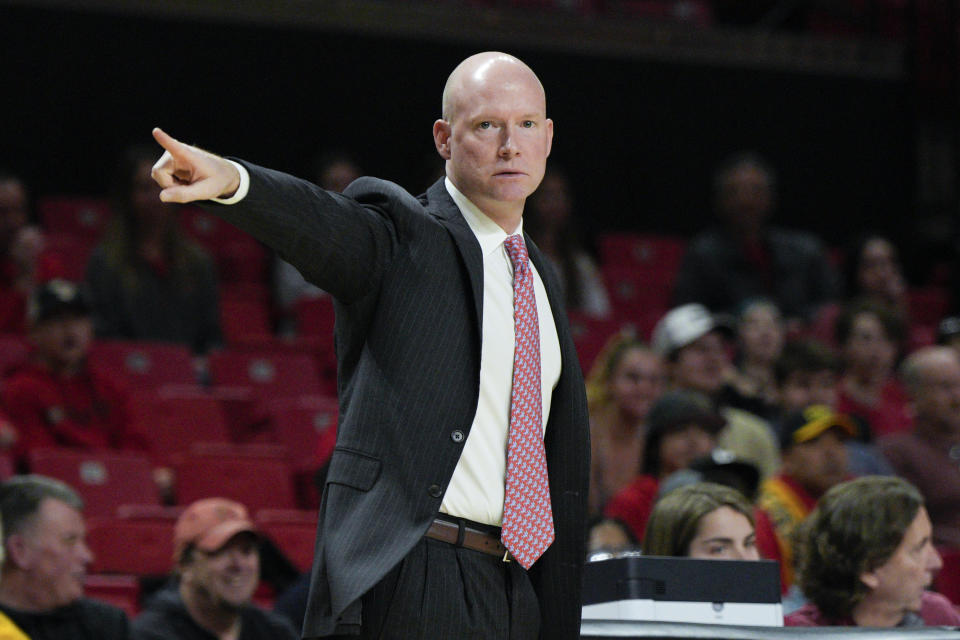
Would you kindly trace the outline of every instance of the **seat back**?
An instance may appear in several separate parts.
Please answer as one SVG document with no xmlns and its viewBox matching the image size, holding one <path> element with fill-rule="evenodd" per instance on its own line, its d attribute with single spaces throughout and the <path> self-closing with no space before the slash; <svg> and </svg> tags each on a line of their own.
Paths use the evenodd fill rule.
<svg viewBox="0 0 960 640">
<path fill-rule="evenodd" d="M 296 504 L 292 470 L 284 447 L 265 445 L 196 444 L 186 454 L 179 456 L 175 466 L 177 482 L 177 502 L 185 506 L 199 499 L 219 496 L 235 500 L 245 505 L 251 512 L 264 508 L 294 508 Z"/>
<path fill-rule="evenodd" d="M 186 345 L 144 341 L 100 340 L 94 343 L 90 353 L 89 360 L 92 366 L 101 367 L 122 377 L 132 389 L 156 389 L 166 385 L 191 385 L 196 383 L 196 376 L 190 352 Z"/>
<path fill-rule="evenodd" d="M 127 503 L 158 504 L 159 498 L 153 479 L 151 462 L 144 454 L 103 450 L 95 451 L 82 451 L 58 448 L 41 448 L 28 453 L 28 462 L 31 472 L 56 478 L 71 486 L 85 502 L 85 513 L 88 517 L 97 516 L 113 516 L 119 506 Z"/>
</svg>

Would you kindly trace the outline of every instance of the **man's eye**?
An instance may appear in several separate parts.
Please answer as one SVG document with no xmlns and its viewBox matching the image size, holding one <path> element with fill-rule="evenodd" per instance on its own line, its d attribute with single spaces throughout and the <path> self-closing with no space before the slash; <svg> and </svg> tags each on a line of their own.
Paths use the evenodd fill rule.
<svg viewBox="0 0 960 640">
<path fill-rule="evenodd" d="M 535 122 L 531 120 L 525 120 L 527 121 L 523 121 L 522 126 L 525 128 L 532 128 L 535 126 Z"/>
<path fill-rule="evenodd" d="M 490 129 L 492 125 L 493 124 L 489 121 L 484 121 L 479 123 L 478 127 L 481 129 Z"/>
</svg>

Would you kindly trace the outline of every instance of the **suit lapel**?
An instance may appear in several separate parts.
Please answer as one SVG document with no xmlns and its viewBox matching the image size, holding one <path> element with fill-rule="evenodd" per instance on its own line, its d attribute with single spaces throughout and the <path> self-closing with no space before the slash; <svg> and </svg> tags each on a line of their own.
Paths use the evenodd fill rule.
<svg viewBox="0 0 960 640">
<path fill-rule="evenodd" d="M 558 335 L 562 344 L 567 325 L 567 320 L 565 314 L 565 307 L 561 288 L 558 281 L 554 276 L 554 267 L 548 260 L 528 235 L 524 233 L 525 240 L 530 259 L 539 273 L 545 288 L 553 317 L 558 331 Z"/>
<path fill-rule="evenodd" d="M 427 190 L 426 210 L 433 215 L 443 224 L 454 239 L 469 277 L 474 304 L 477 326 L 482 336 L 483 292 L 483 257 L 476 237 L 446 189 L 443 177 Z"/>
</svg>

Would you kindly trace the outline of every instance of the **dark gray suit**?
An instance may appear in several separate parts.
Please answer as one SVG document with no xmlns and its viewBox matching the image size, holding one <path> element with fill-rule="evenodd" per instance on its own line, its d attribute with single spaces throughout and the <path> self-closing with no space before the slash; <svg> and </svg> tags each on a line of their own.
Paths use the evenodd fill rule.
<svg viewBox="0 0 960 640">
<path fill-rule="evenodd" d="M 435 516 L 460 454 L 478 405 L 483 289 L 482 255 L 475 237 L 440 180 L 418 199 L 391 182 L 361 177 L 342 196 L 277 172 L 247 165 L 251 178 L 249 194 L 240 203 L 216 208 L 216 213 L 269 245 L 314 283 L 335 296 L 337 318 L 336 335 L 341 413 L 337 445 L 329 467 L 321 507 L 310 598 L 304 626 L 305 638 L 356 629 L 360 621 L 360 597 L 401 560 L 422 537 Z M 589 462 L 589 437 L 584 385 L 554 273 L 536 247 L 527 239 L 530 256 L 544 282 L 558 331 L 563 365 L 547 425 L 545 441 L 557 540 L 528 572 L 541 607 L 541 636 L 552 640 L 579 637 L 581 573 Z"/>
</svg>

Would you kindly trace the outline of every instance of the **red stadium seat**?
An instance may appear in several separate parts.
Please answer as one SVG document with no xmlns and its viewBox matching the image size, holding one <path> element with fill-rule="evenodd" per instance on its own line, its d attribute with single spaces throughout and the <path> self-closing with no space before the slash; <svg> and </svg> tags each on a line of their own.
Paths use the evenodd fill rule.
<svg viewBox="0 0 960 640">
<path fill-rule="evenodd" d="M 113 516 L 119 506 L 127 503 L 158 504 L 159 500 L 152 475 L 152 464 L 145 454 L 130 452 L 104 451 L 80 451 L 69 449 L 46 448 L 29 451 L 28 461 L 31 472 L 56 478 L 66 483 L 79 493 L 85 503 L 85 513 L 89 516 Z"/>
<path fill-rule="evenodd" d="M 321 393 L 322 388 L 315 359 L 308 354 L 275 350 L 271 351 L 255 351 L 225 350 L 212 353 L 209 358 L 210 373 L 213 384 L 249 388 L 261 398 Z"/>
<path fill-rule="evenodd" d="M 687 240 L 678 236 L 651 234 L 607 234 L 600 237 L 598 242 L 602 266 L 616 266 L 633 268 L 646 279 L 672 283 L 678 271 L 685 253 Z"/>
<path fill-rule="evenodd" d="M 30 351 L 30 347 L 26 337 L 18 334 L 0 334 L 0 377 L 5 376 L 8 371 L 26 362 Z"/>
<path fill-rule="evenodd" d="M 255 239 L 232 225 L 196 207 L 186 207 L 183 211 L 183 227 L 187 233 L 210 252 L 218 267 L 221 282 L 228 283 L 250 282 L 255 283 L 266 282 L 268 253 Z"/>
<path fill-rule="evenodd" d="M 578 355 L 582 369 L 585 375 L 589 372 L 597 356 L 610 338 L 621 330 L 628 329 L 629 325 L 616 319 L 600 319 L 575 311 L 568 311 L 571 332 Z"/>
<path fill-rule="evenodd" d="M 333 299 L 329 296 L 322 296 L 318 298 L 303 299 L 298 302 L 296 312 L 298 335 L 303 339 L 309 339 L 316 343 L 316 350 L 321 371 L 325 379 L 331 380 L 333 384 L 327 386 L 331 392 L 336 393 L 335 379 L 336 375 L 336 354 L 334 348 L 334 335 L 335 317 Z"/>
<path fill-rule="evenodd" d="M 136 394 L 131 405 L 131 413 L 142 435 L 148 442 L 152 455 L 164 464 L 171 465 L 176 454 L 186 452 L 194 442 L 230 442 L 231 436 L 224 407 L 219 399 L 201 390 L 183 391 L 168 387 L 156 392 Z"/>
<path fill-rule="evenodd" d="M 292 470 L 284 447 L 264 445 L 221 445 L 196 444 L 175 463 L 177 500 L 179 504 L 186 505 L 198 499 L 218 496 L 232 499 L 242 503 L 252 512 L 264 508 L 292 508 L 296 507 Z"/>
<path fill-rule="evenodd" d="M 16 466 L 13 457 L 8 453 L 0 454 L 0 482 L 5 480 L 16 474 Z"/>
<path fill-rule="evenodd" d="M 92 365 L 102 367 L 119 375 L 134 389 L 156 389 L 165 385 L 192 385 L 197 382 L 191 353 L 186 345 L 141 341 L 101 340 L 94 343 L 89 358 Z"/>
<path fill-rule="evenodd" d="M 611 298 L 615 316 L 638 327 L 638 336 L 647 337 L 649 331 L 658 319 L 670 309 L 673 283 L 672 279 L 667 281 L 645 276 L 642 271 L 630 266 L 604 266 L 601 271 Z"/>
<path fill-rule="evenodd" d="M 318 516 L 317 510 L 296 510 L 262 509 L 255 512 L 254 521 L 260 531 L 276 544 L 301 572 L 310 571 L 313 562 Z"/>
<path fill-rule="evenodd" d="M 255 341 L 269 340 L 273 338 L 270 307 L 266 304 L 253 299 L 242 299 L 221 297 L 220 304 L 220 315 L 222 331 L 227 345 L 234 346 Z"/>
<path fill-rule="evenodd" d="M 300 335 L 315 336 L 332 339 L 335 321 L 335 316 L 332 296 L 325 295 L 314 298 L 305 298 L 298 301 L 296 306 L 297 324 L 297 330 Z"/>
<path fill-rule="evenodd" d="M 86 597 L 108 603 L 120 608 L 131 618 L 135 617 L 140 611 L 139 601 L 140 595 L 140 587 L 138 577 L 131 575 L 87 575 L 84 579 L 84 589 Z"/>
<path fill-rule="evenodd" d="M 111 208 L 108 200 L 103 198 L 57 196 L 38 197 L 36 207 L 42 227 L 50 234 L 64 234 L 95 241 L 99 239 L 112 216 Z"/>
<path fill-rule="evenodd" d="M 948 290 L 942 287 L 933 286 L 918 288 L 911 288 L 908 292 L 908 303 L 910 322 L 918 324 L 932 326 L 937 326 L 949 310 L 950 304 L 950 295 Z"/>
<path fill-rule="evenodd" d="M 45 251 L 52 255 L 51 259 L 57 266 L 59 271 L 56 275 L 75 282 L 83 281 L 90 255 L 94 249 L 95 241 L 85 237 L 58 233 L 50 233 L 45 240 Z"/>
<path fill-rule="evenodd" d="M 290 453 L 292 463 L 297 470 L 316 469 L 321 463 L 317 456 L 319 439 L 331 429 L 336 432 L 339 406 L 336 397 L 322 396 L 299 396 L 294 398 L 282 398 L 269 403 L 267 410 L 270 417 L 271 427 L 278 443 L 286 446 Z"/>
<path fill-rule="evenodd" d="M 317 470 L 326 465 L 332 455 L 337 435 L 338 401 L 334 396 L 300 396 L 295 398 L 279 399 L 267 404 L 271 432 L 275 441 L 287 447 L 293 469 L 298 502 L 303 506 L 313 508 L 318 506 L 320 497 L 317 488 L 315 478 Z"/>
<path fill-rule="evenodd" d="M 95 555 L 89 571 L 97 573 L 117 573 L 139 575 L 164 575 L 170 572 L 173 566 L 173 539 L 175 520 L 154 518 L 87 518 L 87 543 Z"/>
</svg>

